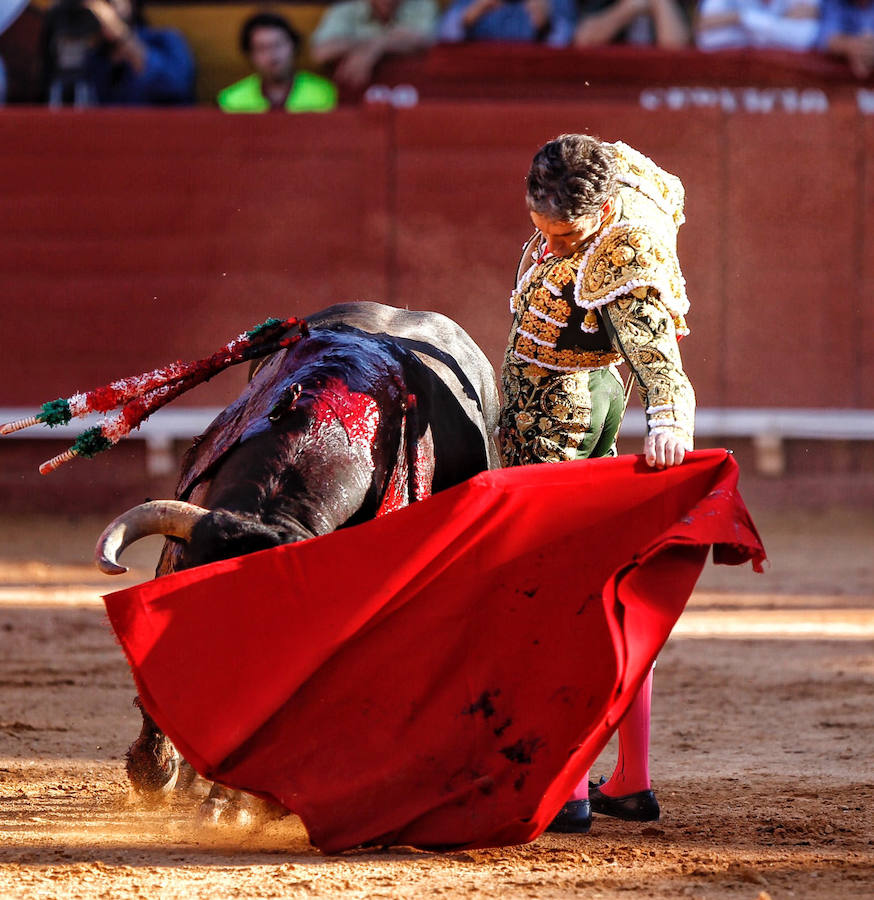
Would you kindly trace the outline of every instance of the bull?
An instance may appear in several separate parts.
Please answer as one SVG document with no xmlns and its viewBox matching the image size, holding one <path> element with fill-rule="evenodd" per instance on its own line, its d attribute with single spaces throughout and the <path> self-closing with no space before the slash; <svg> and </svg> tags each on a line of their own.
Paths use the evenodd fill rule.
<svg viewBox="0 0 874 900">
<path fill-rule="evenodd" d="M 327 533 L 369 520 L 449 487 L 498 464 L 492 436 L 498 420 L 499 400 L 493 369 L 482 351 L 462 328 L 442 314 L 407 310 L 364 301 L 335 305 L 307 319 L 308 336 L 261 363 L 239 398 L 218 416 L 185 454 L 174 501 L 151 501 L 126 512 L 104 529 L 95 552 L 98 566 L 109 575 L 126 571 L 117 558 L 133 541 L 153 533 L 167 536 L 157 570 L 157 576 Z M 152 799 L 193 780 L 195 774 L 140 704 L 144 725 L 127 754 L 127 772 L 135 790 Z M 252 815 L 253 799 L 214 784 L 198 813 L 205 822 L 244 821 Z"/>
</svg>

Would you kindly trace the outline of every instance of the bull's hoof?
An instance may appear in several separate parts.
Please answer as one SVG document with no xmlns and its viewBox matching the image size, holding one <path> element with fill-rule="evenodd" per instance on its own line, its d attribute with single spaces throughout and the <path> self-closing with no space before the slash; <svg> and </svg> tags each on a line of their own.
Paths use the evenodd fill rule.
<svg viewBox="0 0 874 900">
<path fill-rule="evenodd" d="M 277 804 L 268 802 L 249 794 L 214 784 L 207 799 L 200 805 L 197 817 L 198 823 L 205 827 L 228 827 L 247 828 L 262 824 L 288 815 L 285 808 Z"/>
<path fill-rule="evenodd" d="M 198 809 L 197 822 L 202 827 L 209 828 L 232 827 L 246 828 L 252 825 L 253 820 L 248 811 L 237 807 L 225 801 L 207 798 Z"/>
<path fill-rule="evenodd" d="M 246 796 L 239 792 L 214 783 L 208 796 L 199 807 L 197 817 L 198 823 L 205 827 L 215 827 L 226 826 L 247 827 L 251 825 L 253 820 L 250 811 L 242 799 Z"/>
<path fill-rule="evenodd" d="M 202 799 L 208 796 L 211 787 L 211 783 L 199 775 L 190 763 L 182 758 L 179 765 L 179 773 L 175 789 L 178 794 L 196 799 Z"/>
<path fill-rule="evenodd" d="M 126 770 L 132 787 L 137 794 L 148 802 L 160 802 L 168 797 L 176 785 L 179 773 L 180 756 L 171 742 L 160 730 L 136 698 L 135 703 L 142 711 L 143 721 L 141 732 L 126 754 Z"/>
<path fill-rule="evenodd" d="M 149 749 L 142 750 L 135 745 L 128 751 L 126 769 L 131 786 L 139 797 L 147 802 L 158 803 L 168 799 L 177 784 L 179 771 L 178 756 L 156 762 L 156 754 Z"/>
</svg>

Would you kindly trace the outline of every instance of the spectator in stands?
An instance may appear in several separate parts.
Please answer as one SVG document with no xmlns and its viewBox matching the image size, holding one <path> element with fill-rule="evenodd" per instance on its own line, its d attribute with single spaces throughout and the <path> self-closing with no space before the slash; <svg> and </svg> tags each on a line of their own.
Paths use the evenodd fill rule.
<svg viewBox="0 0 874 900">
<path fill-rule="evenodd" d="M 85 0 L 81 5 L 58 0 L 47 14 L 43 39 L 48 98 L 50 104 L 107 105 L 185 104 L 193 102 L 195 69 L 193 56 L 183 36 L 173 29 L 147 27 L 142 18 L 137 0 Z"/>
<path fill-rule="evenodd" d="M 574 35 L 574 45 L 579 46 L 595 46 L 616 43 L 649 44 L 668 49 L 683 47 L 689 44 L 691 39 L 690 20 L 684 9 L 677 0 L 603 0 L 581 0 L 579 22 Z"/>
<path fill-rule="evenodd" d="M 220 91 L 217 98 L 218 106 L 226 112 L 258 112 L 275 111 L 298 112 L 322 112 L 334 109 L 337 102 L 337 88 L 328 80 L 310 72 L 296 70 L 295 63 L 302 43 L 301 36 L 282 16 L 262 11 L 250 17 L 243 24 L 240 35 L 240 48 L 254 70 L 252 74 Z"/>
<path fill-rule="evenodd" d="M 823 0 L 818 46 L 825 52 L 845 59 L 854 75 L 861 79 L 867 79 L 874 71 L 874 0 Z"/>
<path fill-rule="evenodd" d="M 696 45 L 702 50 L 716 50 L 742 48 L 777 49 L 796 51 L 807 51 L 813 48 L 818 32 L 819 0 L 701 0 L 695 33 Z"/>
<path fill-rule="evenodd" d="M 311 38 L 311 58 L 319 65 L 333 65 L 333 77 L 338 84 L 355 92 L 368 84 L 378 63 L 387 56 L 411 54 L 426 49 L 433 41 L 438 15 L 437 0 L 341 0 L 328 8 Z"/>
<path fill-rule="evenodd" d="M 454 0 L 445 13 L 441 21 L 438 35 L 440 40 L 447 42 L 474 41 L 542 42 L 551 46 L 564 46 L 570 43 L 576 21 L 576 11 L 573 0 Z"/>
</svg>

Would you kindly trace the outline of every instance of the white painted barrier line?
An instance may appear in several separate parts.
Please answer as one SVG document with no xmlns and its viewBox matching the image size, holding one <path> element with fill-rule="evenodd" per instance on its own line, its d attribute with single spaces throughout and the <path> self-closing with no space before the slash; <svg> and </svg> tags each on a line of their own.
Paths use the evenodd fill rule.
<svg viewBox="0 0 874 900">
<path fill-rule="evenodd" d="M 684 612 L 672 633 L 672 638 L 783 639 L 874 639 L 874 609 L 854 609 L 838 608 L 831 610 L 819 608 L 815 610 L 733 610 L 729 612 L 697 612 L 691 609 Z M 0 608 L 32 607 L 49 608 L 102 607 L 102 595 L 137 583 L 129 580 L 123 582 L 107 579 L 105 586 L 72 587 L 47 586 L 0 588 Z"/>
<path fill-rule="evenodd" d="M 687 612 L 683 614 L 672 632 L 672 637 L 693 638 L 795 638 L 824 639 L 831 638 L 864 639 L 874 638 L 874 610 L 843 610 L 832 612 L 817 609 L 815 615 L 801 614 L 790 616 L 783 612 L 732 613 L 715 617 Z"/>
</svg>

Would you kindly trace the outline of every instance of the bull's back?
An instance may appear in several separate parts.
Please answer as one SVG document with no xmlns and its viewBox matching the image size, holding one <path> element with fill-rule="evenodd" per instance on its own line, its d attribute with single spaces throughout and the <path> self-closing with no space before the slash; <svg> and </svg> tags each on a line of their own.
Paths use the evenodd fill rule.
<svg viewBox="0 0 874 900">
<path fill-rule="evenodd" d="M 392 339 L 416 355 L 450 392 L 467 418 L 479 431 L 486 456 L 486 468 L 498 468 L 499 464 L 493 438 L 498 422 L 500 402 L 497 384 L 493 368 L 485 354 L 465 330 L 449 317 L 437 312 L 404 309 L 369 301 L 356 301 L 334 305 L 306 318 L 310 328 L 329 327 L 335 324 L 344 324 L 368 333 Z"/>
</svg>

